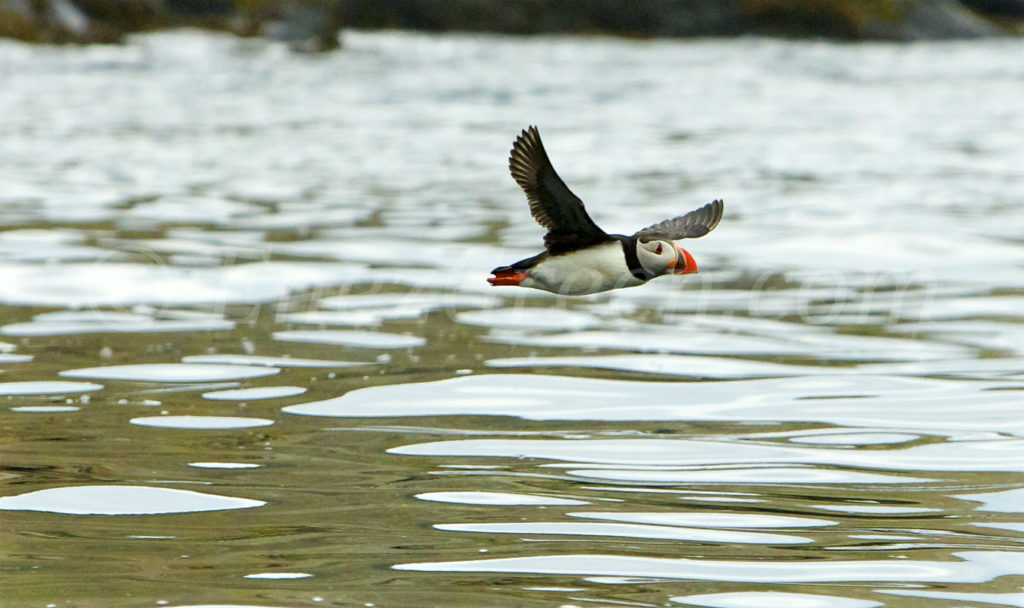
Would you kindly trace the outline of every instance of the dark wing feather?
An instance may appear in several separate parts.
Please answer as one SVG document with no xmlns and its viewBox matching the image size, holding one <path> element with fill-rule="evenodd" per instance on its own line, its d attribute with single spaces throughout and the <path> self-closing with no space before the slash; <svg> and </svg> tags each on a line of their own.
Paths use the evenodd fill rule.
<svg viewBox="0 0 1024 608">
<path fill-rule="evenodd" d="M 532 215 L 539 224 L 548 230 L 544 238 L 545 249 L 552 255 L 558 255 L 610 240 L 609 236 L 595 224 L 586 212 L 582 201 L 571 192 L 555 171 L 547 155 L 536 127 L 531 125 L 518 136 L 510 153 L 509 168 L 514 179 L 526 194 Z"/>
<path fill-rule="evenodd" d="M 666 238 L 672 240 L 687 238 L 697 238 L 705 235 L 717 226 L 723 215 L 724 203 L 720 200 L 716 200 L 685 215 L 663 221 L 638 231 L 634 236 L 641 240 L 646 241 L 656 238 Z"/>
</svg>

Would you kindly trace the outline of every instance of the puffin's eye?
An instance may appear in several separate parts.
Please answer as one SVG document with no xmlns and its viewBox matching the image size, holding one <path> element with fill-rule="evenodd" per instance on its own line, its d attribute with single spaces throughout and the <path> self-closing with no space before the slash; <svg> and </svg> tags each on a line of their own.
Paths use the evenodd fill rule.
<svg viewBox="0 0 1024 608">
<path fill-rule="evenodd" d="M 654 251 L 655 255 L 661 255 L 663 250 L 662 244 L 658 243 L 656 250 Z"/>
</svg>

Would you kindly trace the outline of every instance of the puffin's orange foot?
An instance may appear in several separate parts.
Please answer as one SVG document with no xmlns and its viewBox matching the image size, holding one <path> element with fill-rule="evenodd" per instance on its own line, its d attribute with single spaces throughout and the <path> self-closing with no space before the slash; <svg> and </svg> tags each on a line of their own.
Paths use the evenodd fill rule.
<svg viewBox="0 0 1024 608">
<path fill-rule="evenodd" d="M 528 273 L 516 272 L 501 272 L 503 273 L 498 273 L 494 276 L 487 279 L 490 284 L 494 286 L 517 286 L 528 277 Z"/>
</svg>

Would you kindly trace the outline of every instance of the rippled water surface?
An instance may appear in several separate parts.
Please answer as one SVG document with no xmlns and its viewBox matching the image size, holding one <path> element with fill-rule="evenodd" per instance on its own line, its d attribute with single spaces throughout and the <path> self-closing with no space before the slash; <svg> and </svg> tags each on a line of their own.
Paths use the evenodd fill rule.
<svg viewBox="0 0 1024 608">
<path fill-rule="evenodd" d="M 341 52 L 309 59 L 260 43 L 192 32 L 142 36 L 123 47 L 45 48 L 0 41 L 0 599 L 0 606 L 700 606 L 721 607 L 1024 606 L 1024 111 L 1024 46 L 1019 40 L 891 46 L 741 40 L 680 42 L 577 38 L 501 38 L 348 32 Z M 604 229 L 624 233 L 724 197 L 727 217 L 710 236 L 688 243 L 702 273 L 576 300 L 486 285 L 489 269 L 536 253 L 542 238 L 505 166 L 513 135 L 538 123 L 555 165 Z"/>
</svg>

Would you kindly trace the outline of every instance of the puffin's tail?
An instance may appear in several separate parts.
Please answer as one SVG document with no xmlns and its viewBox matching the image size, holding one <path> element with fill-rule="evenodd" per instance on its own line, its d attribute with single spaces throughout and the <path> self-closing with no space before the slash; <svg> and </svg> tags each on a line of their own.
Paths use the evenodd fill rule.
<svg viewBox="0 0 1024 608">
<path fill-rule="evenodd" d="M 523 280 L 527 278 L 528 274 L 524 272 L 515 271 L 512 267 L 505 266 L 494 269 L 491 273 L 495 275 L 487 279 L 490 284 L 494 286 L 518 286 Z"/>
</svg>

